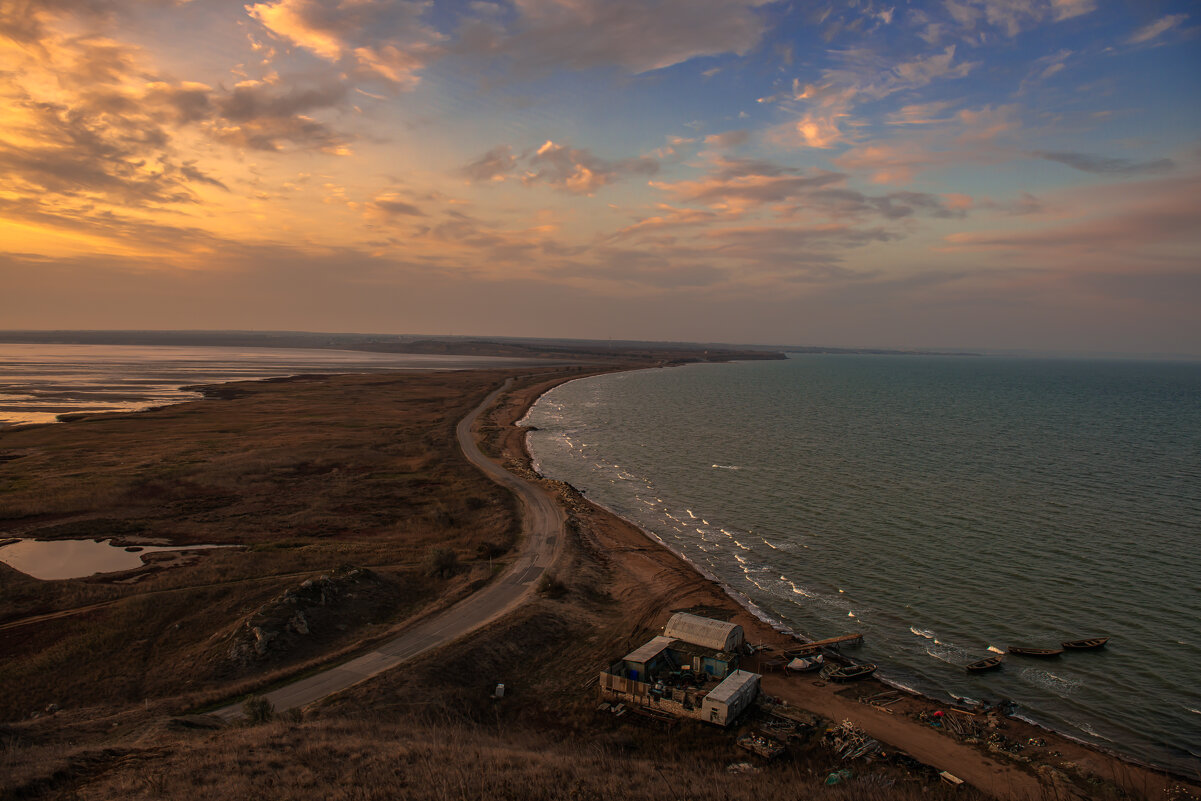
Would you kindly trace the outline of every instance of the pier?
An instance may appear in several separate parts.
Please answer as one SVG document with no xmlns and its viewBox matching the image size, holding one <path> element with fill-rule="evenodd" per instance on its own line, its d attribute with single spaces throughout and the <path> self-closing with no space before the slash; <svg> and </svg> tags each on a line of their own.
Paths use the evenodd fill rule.
<svg viewBox="0 0 1201 801">
<path fill-rule="evenodd" d="M 825 647 L 837 647 L 843 645 L 861 645 L 863 641 L 863 637 L 862 633 L 855 633 L 851 634 L 847 634 L 802 644 L 788 651 L 789 654 L 798 654 L 815 651 Z"/>
</svg>

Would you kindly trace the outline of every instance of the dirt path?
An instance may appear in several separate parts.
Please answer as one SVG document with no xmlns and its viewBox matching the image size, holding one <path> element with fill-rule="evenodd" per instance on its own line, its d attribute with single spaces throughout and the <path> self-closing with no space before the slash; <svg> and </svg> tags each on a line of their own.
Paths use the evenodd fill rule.
<svg viewBox="0 0 1201 801">
<path fill-rule="evenodd" d="M 265 694 L 277 712 L 303 707 L 394 667 L 426 651 L 447 643 L 481 627 L 517 607 L 534 591 L 537 582 L 547 568 L 554 564 L 562 550 L 564 513 L 544 490 L 506 471 L 479 450 L 472 431 L 473 424 L 513 383 L 509 378 L 456 426 L 456 437 L 466 458 L 492 479 L 514 493 L 521 500 L 523 537 L 518 557 L 505 573 L 468 598 L 415 626 L 402 634 L 351 660 Z M 242 716 L 241 704 L 231 704 L 213 713 L 227 721 Z"/>
<path fill-rule="evenodd" d="M 837 693 L 837 687 L 816 687 L 810 679 L 766 674 L 762 681 L 763 690 L 794 705 L 834 721 L 848 720 L 875 739 L 894 749 L 899 748 L 923 763 L 951 773 L 995 797 L 1007 801 L 1027 801 L 1044 798 L 1043 790 L 1036 778 L 1012 765 L 993 760 L 970 746 L 961 744 L 931 728 L 924 728 L 910 719 L 892 714 L 886 710 L 859 703 Z"/>
</svg>

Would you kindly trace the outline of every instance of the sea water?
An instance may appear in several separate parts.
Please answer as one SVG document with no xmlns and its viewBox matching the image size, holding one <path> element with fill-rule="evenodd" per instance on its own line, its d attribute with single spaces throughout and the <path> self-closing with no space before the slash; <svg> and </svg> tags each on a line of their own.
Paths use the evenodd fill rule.
<svg viewBox="0 0 1201 801">
<path fill-rule="evenodd" d="M 785 361 L 702 365 L 605 375 L 564 384 L 543 396 L 528 417 L 531 450 L 540 472 L 575 484 L 590 498 L 634 522 L 718 580 L 755 612 L 813 638 L 863 631 L 866 643 L 855 655 L 880 664 L 882 677 L 943 699 L 1013 700 L 1021 715 L 1080 739 L 1193 775 L 1201 768 L 1201 367 L 1194 363 L 1088 361 L 926 356 L 797 355 Z M 971 675 L 962 666 L 1012 645 L 1057 647 L 1060 640 L 1111 635 L 1107 648 L 1041 660 L 1009 656 L 1002 671 Z"/>
</svg>

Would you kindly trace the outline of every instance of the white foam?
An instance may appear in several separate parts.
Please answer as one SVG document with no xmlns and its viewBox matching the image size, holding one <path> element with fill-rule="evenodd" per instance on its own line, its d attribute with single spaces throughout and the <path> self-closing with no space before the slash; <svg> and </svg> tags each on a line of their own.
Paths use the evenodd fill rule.
<svg viewBox="0 0 1201 801">
<path fill-rule="evenodd" d="M 1049 671 L 1032 668 L 1026 668 L 1019 673 L 1023 679 L 1063 696 L 1069 695 L 1081 684 L 1080 680 L 1070 679 L 1059 676 Z"/>
</svg>

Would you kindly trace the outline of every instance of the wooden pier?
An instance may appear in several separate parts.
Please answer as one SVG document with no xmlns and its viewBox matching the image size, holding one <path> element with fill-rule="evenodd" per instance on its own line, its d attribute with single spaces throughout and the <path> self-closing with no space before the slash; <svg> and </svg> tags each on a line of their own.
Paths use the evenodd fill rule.
<svg viewBox="0 0 1201 801">
<path fill-rule="evenodd" d="M 835 647 L 843 645 L 861 645 L 863 641 L 863 637 L 862 633 L 856 633 L 852 634 L 847 634 L 803 644 L 794 648 L 790 648 L 786 653 L 789 655 L 798 655 L 815 651 L 825 647 Z"/>
</svg>

